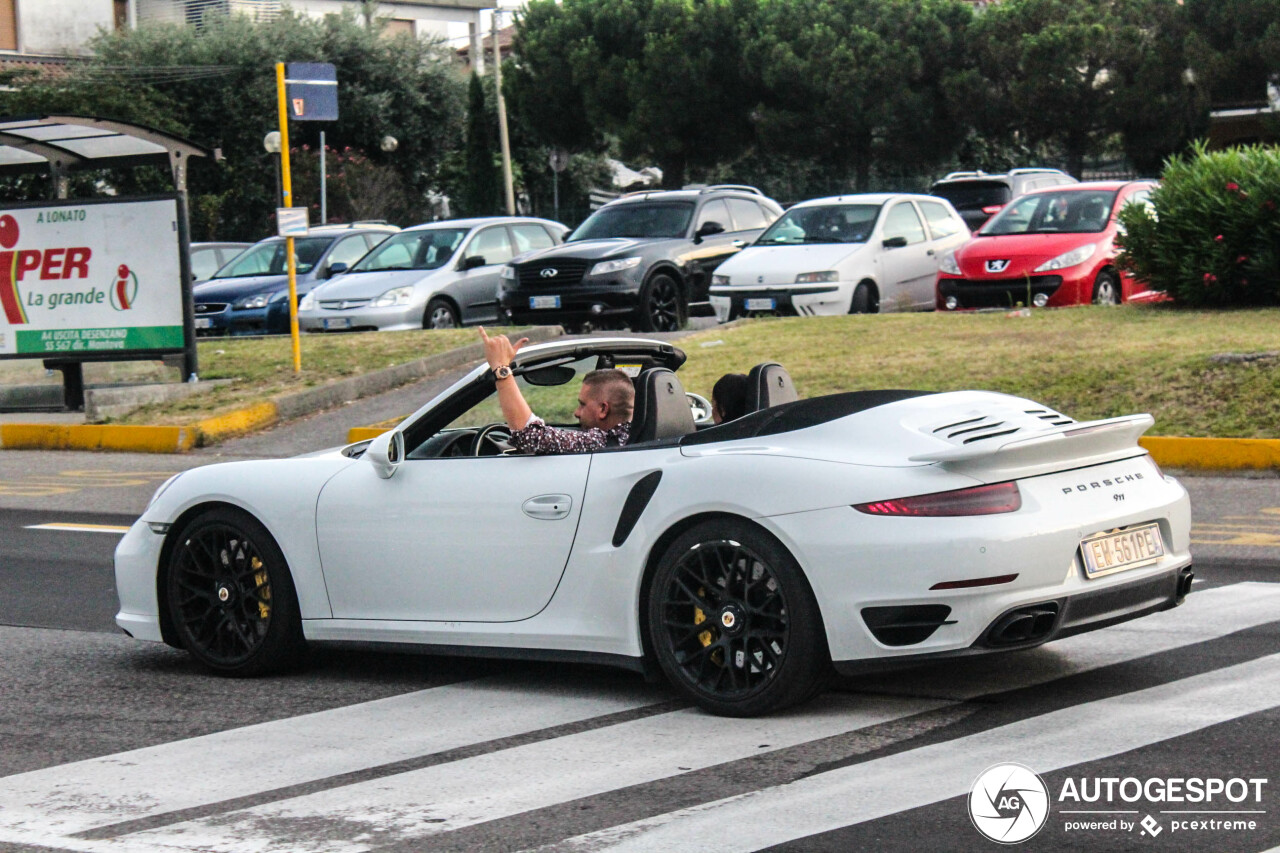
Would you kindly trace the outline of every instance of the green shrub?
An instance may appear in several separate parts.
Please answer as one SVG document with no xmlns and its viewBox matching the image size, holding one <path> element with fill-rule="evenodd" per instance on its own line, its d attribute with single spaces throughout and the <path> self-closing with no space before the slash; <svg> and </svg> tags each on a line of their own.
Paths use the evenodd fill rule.
<svg viewBox="0 0 1280 853">
<path fill-rule="evenodd" d="M 1189 156 L 1174 156 L 1168 161 L 1158 189 L 1152 194 L 1153 211 L 1140 205 L 1128 205 L 1118 216 L 1126 232 L 1119 239 L 1123 249 L 1119 261 L 1156 289 L 1165 290 L 1179 302 L 1188 305 L 1224 306 L 1280 304 L 1280 148 L 1256 146 L 1209 152 L 1199 143 Z"/>
</svg>

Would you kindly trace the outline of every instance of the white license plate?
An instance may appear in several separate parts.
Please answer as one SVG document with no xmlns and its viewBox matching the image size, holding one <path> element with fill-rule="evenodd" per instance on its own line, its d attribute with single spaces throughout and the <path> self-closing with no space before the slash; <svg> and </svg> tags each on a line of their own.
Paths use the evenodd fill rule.
<svg viewBox="0 0 1280 853">
<path fill-rule="evenodd" d="M 775 310 L 777 301 L 773 298 L 749 298 L 745 300 L 745 307 L 747 311 L 764 310 Z"/>
<path fill-rule="evenodd" d="M 198 317 L 194 319 L 194 328 L 199 329 L 212 329 L 213 327 L 212 319 L 205 317 Z"/>
<path fill-rule="evenodd" d="M 348 329 L 352 326 L 350 318 L 325 318 L 323 321 L 324 328 L 327 330 Z"/>
<path fill-rule="evenodd" d="M 1152 523 L 1114 533 L 1101 534 L 1087 538 L 1081 542 L 1081 550 L 1084 560 L 1086 575 L 1091 578 L 1152 563 L 1164 556 L 1165 550 L 1158 524 Z"/>
<path fill-rule="evenodd" d="M 557 309 L 561 307 L 561 297 L 557 295 L 549 296 L 533 296 L 529 298 L 530 306 L 531 309 Z"/>
</svg>

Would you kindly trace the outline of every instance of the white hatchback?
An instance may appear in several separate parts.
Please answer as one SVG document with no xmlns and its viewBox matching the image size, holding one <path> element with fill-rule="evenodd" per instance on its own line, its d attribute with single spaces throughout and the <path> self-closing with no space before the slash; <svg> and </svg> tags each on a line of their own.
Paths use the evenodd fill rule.
<svg viewBox="0 0 1280 853">
<path fill-rule="evenodd" d="M 720 322 L 758 313 L 810 316 L 889 311 L 933 310 L 939 259 L 966 241 L 971 233 L 949 202 L 939 197 L 907 194 L 861 194 L 809 200 L 793 206 L 751 245 L 722 264 L 714 274 L 709 296 Z"/>
</svg>

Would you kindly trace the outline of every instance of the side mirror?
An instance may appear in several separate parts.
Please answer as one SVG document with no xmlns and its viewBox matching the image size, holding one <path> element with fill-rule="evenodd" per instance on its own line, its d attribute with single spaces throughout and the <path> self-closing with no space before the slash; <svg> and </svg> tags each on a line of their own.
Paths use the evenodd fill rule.
<svg viewBox="0 0 1280 853">
<path fill-rule="evenodd" d="M 349 270 L 350 266 L 347 262 L 335 262 L 328 267 L 328 276 L 330 277 L 345 273 Z"/>
<path fill-rule="evenodd" d="M 707 221 L 697 230 L 694 236 L 695 241 L 699 241 L 704 237 L 716 234 L 722 233 L 726 230 L 722 224 L 714 221 Z"/>
<path fill-rule="evenodd" d="M 378 477 L 385 479 L 392 477 L 396 469 L 404 457 L 404 442 L 403 433 L 396 429 L 378 436 L 370 442 L 364 453 L 362 458 L 372 464 Z"/>
<path fill-rule="evenodd" d="M 484 256 L 468 256 L 463 259 L 461 266 L 461 270 L 465 271 L 485 266 L 487 265 L 486 260 Z"/>
<path fill-rule="evenodd" d="M 904 236 L 895 236 L 885 239 L 882 243 L 883 247 L 887 249 L 898 248 L 902 248 L 908 246 L 907 238 Z"/>
<path fill-rule="evenodd" d="M 709 424 L 713 422 L 712 409 L 711 403 L 703 396 L 686 391 L 686 395 L 695 424 Z"/>
</svg>

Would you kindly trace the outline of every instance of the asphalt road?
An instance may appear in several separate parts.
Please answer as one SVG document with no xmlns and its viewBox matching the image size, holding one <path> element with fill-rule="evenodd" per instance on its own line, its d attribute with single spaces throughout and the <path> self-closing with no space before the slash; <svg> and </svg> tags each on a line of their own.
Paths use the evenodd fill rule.
<svg viewBox="0 0 1280 853">
<path fill-rule="evenodd" d="M 1027 850 L 1264 850 L 1279 846 L 1280 685 L 1280 479 L 1184 478 L 1193 498 L 1198 584 L 1183 608 L 1025 652 L 838 682 L 813 704 L 763 721 L 727 721 L 697 713 L 637 676 L 601 668 L 318 649 L 302 672 L 234 681 L 206 675 L 177 650 L 131 640 L 115 631 L 111 555 L 118 537 L 168 473 L 218 456 L 159 457 L 0 452 L 0 779 L 0 850 L 154 851 L 683 850 L 994 850 L 969 817 L 967 792 L 983 768 L 1014 761 L 1036 770 L 1046 783 L 1052 812 Z M 1260 798 L 1191 803 L 1062 800 L 1068 779 L 1261 778 Z M 1177 828 L 1175 821 L 1243 821 L 1244 829 Z M 309 440 L 303 428 L 274 439 L 286 449 Z"/>
</svg>

